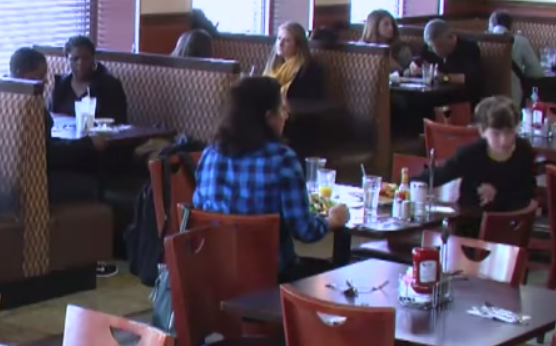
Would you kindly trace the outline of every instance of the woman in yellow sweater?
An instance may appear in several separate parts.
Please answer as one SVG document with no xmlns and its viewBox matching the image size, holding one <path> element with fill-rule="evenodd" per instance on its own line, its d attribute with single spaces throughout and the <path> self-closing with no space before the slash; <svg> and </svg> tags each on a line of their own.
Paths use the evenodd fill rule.
<svg viewBox="0 0 556 346">
<path fill-rule="evenodd" d="M 325 97 L 324 80 L 324 76 L 322 68 L 313 60 L 310 53 L 308 41 L 305 30 L 300 24 L 293 22 L 288 22 L 279 27 L 276 43 L 272 50 L 263 74 L 275 78 L 280 84 L 283 97 L 288 100 L 321 99 Z"/>
</svg>

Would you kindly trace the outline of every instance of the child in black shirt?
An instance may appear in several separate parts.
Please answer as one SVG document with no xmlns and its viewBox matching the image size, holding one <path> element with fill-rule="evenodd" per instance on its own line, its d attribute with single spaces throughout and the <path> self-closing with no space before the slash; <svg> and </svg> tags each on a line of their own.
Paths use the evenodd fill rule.
<svg viewBox="0 0 556 346">
<path fill-rule="evenodd" d="M 534 197 L 535 183 L 534 165 L 535 155 L 531 146 L 527 140 L 517 136 L 516 132 L 517 120 L 520 114 L 519 110 L 510 98 L 503 96 L 493 96 L 482 100 L 475 109 L 475 116 L 482 138 L 474 143 L 459 148 L 455 155 L 448 159 L 443 166 L 434 169 L 434 186 L 439 186 L 461 177 L 460 193 L 458 202 L 461 207 L 468 209 L 480 209 L 484 211 L 513 211 L 527 207 Z M 425 171 L 421 176 L 412 179 L 428 183 L 429 171 Z"/>
</svg>

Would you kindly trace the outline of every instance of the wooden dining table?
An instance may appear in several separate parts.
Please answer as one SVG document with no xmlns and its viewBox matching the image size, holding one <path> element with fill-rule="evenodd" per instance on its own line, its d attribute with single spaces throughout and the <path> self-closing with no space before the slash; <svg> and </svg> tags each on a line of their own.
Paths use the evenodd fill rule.
<svg viewBox="0 0 556 346">
<path fill-rule="evenodd" d="M 454 300 L 439 310 L 423 310 L 412 307 L 403 307 L 398 301 L 398 282 L 400 275 L 405 274 L 408 266 L 401 264 L 372 259 L 291 283 L 295 289 L 307 296 L 326 301 L 354 306 L 391 307 L 396 309 L 395 337 L 397 342 L 407 345 L 434 346 L 510 346 L 519 345 L 554 328 L 556 320 L 556 292 L 541 287 L 527 286 L 513 287 L 509 284 L 473 277 L 468 277 L 452 282 Z M 282 324 L 282 313 L 279 286 L 242 296 L 221 303 L 221 308 L 228 313 L 245 318 L 278 324 Z M 483 318 L 469 314 L 467 310 L 475 306 L 479 307 L 488 302 L 494 306 L 532 317 L 526 324 L 511 324 Z M 361 293 L 353 298 L 346 296 L 339 290 L 326 287 L 330 284 L 345 286 L 346 280 L 351 280 L 354 286 L 363 292 L 388 282 L 382 289 L 369 293 Z"/>
<path fill-rule="evenodd" d="M 418 218 L 413 218 L 407 221 L 401 221 L 391 217 L 392 204 L 385 201 L 379 205 L 377 218 L 371 221 L 364 220 L 364 213 L 362 195 L 362 190 L 360 188 L 337 184 L 334 190 L 335 199 L 340 203 L 346 204 L 350 211 L 350 220 L 347 225 L 343 229 L 335 231 L 333 235 L 333 251 L 332 262 L 338 267 L 348 264 L 351 259 L 351 240 L 352 236 L 357 236 L 372 239 L 384 239 L 391 240 L 402 239 L 417 232 L 427 229 L 435 228 L 440 226 L 445 218 L 452 220 L 467 212 L 460 210 L 457 206 L 447 203 L 439 203 L 435 211 Z M 358 193 L 362 196 L 359 198 L 357 197 Z"/>
<path fill-rule="evenodd" d="M 82 132 L 76 130 L 76 122 L 75 117 L 57 114 L 51 114 L 54 122 L 54 126 L 51 133 L 53 138 L 58 138 L 68 140 L 77 140 L 92 135 L 103 135 L 108 142 L 114 142 L 119 143 L 141 141 L 159 137 L 165 138 L 175 136 L 175 130 L 162 128 L 132 125 L 124 125 L 119 128 L 116 126 L 113 131 L 108 132 L 90 133 Z"/>
</svg>

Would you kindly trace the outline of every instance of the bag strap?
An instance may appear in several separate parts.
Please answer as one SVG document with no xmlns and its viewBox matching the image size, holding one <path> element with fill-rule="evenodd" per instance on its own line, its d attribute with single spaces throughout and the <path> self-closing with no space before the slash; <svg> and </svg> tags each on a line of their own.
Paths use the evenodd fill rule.
<svg viewBox="0 0 556 346">
<path fill-rule="evenodd" d="M 171 182 L 173 171 L 170 162 L 170 158 L 173 156 L 177 156 L 179 160 L 179 168 L 186 169 L 186 176 L 192 185 L 195 185 L 195 176 L 196 166 L 189 152 L 181 151 L 164 157 L 163 156 L 161 168 L 162 170 L 161 175 L 163 178 L 163 185 L 162 194 L 164 214 L 164 221 L 161 236 L 162 239 L 166 236 L 171 214 L 170 210 L 171 206 Z"/>
<path fill-rule="evenodd" d="M 171 194 L 171 178 L 170 157 L 166 156 L 162 158 L 161 163 L 162 188 L 162 197 L 164 213 L 164 219 L 160 237 L 162 240 L 166 236 L 169 223 L 170 214 Z"/>
</svg>

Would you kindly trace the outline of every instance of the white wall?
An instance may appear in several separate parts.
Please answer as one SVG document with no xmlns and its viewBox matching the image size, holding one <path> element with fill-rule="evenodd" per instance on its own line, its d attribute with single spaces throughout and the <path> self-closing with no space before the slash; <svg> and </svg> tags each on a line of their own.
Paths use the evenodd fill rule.
<svg viewBox="0 0 556 346">
<path fill-rule="evenodd" d="M 189 12 L 192 6 L 191 7 L 192 0 L 141 0 L 141 13 L 144 14 L 169 13 L 176 13 Z M 350 2 L 350 0 L 314 0 L 316 6 L 323 5 L 345 4 Z M 234 1 L 232 0 L 226 0 L 229 1 Z"/>
</svg>

